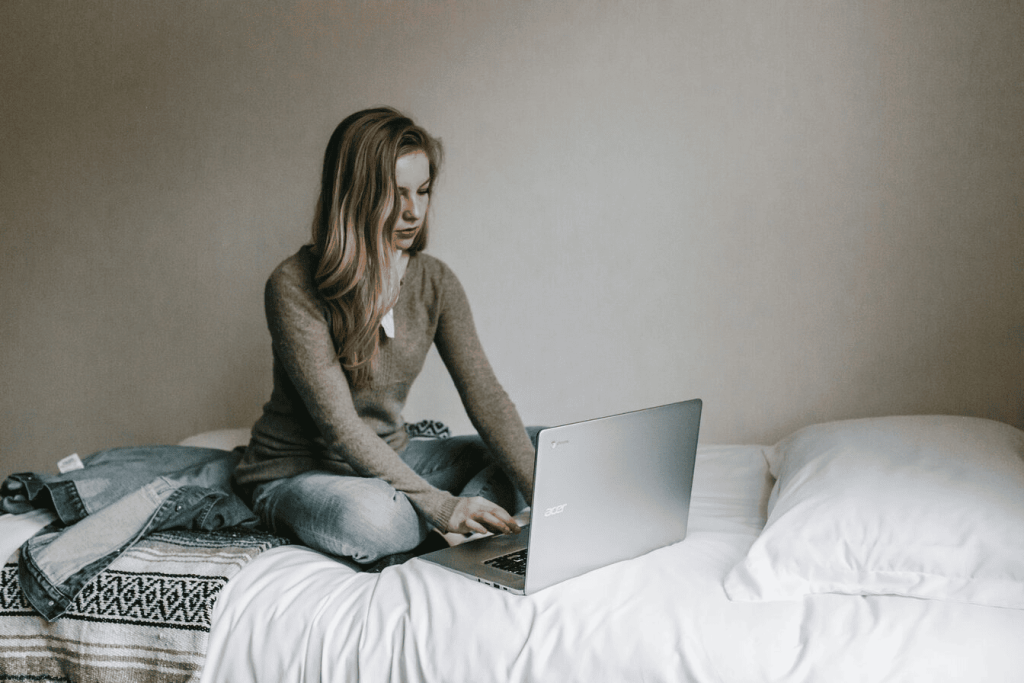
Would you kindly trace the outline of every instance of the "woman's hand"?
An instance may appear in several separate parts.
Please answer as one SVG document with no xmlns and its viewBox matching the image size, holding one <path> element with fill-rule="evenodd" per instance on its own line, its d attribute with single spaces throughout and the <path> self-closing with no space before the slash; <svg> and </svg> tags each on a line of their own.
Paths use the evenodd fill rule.
<svg viewBox="0 0 1024 683">
<path fill-rule="evenodd" d="M 510 514 L 501 507 L 483 497 L 459 497 L 457 505 L 448 523 L 448 533 L 468 534 L 493 532 L 500 534 L 520 532 L 520 527 Z"/>
</svg>

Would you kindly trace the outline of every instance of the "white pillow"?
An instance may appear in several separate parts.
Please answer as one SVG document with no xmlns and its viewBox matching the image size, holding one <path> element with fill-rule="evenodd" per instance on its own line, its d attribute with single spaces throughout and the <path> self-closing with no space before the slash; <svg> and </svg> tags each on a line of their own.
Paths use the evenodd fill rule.
<svg viewBox="0 0 1024 683">
<path fill-rule="evenodd" d="M 726 576 L 725 589 L 731 600 L 793 600 L 809 594 L 897 595 L 1024 609 L 1024 432 L 1002 423 L 976 418 L 941 416 L 907 416 L 844 421 L 815 425 L 798 431 L 768 451 L 769 467 L 777 480 L 769 500 L 767 525 L 742 561 Z"/>
<path fill-rule="evenodd" d="M 230 451 L 236 447 L 245 445 L 249 442 L 251 429 L 247 428 L 223 429 L 206 432 L 191 436 L 182 441 L 177 445 L 220 449 Z"/>
</svg>

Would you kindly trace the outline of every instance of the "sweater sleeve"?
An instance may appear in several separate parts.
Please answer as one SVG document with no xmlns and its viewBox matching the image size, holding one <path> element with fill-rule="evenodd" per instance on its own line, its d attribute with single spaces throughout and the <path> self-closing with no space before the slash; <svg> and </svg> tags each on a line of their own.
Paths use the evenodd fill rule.
<svg viewBox="0 0 1024 683">
<path fill-rule="evenodd" d="M 480 343 L 468 301 L 461 284 L 451 270 L 444 266 L 442 293 L 443 297 L 434 344 L 451 376 L 473 426 L 528 502 L 532 502 L 535 451 L 516 408 L 498 381 Z"/>
<path fill-rule="evenodd" d="M 325 312 L 308 274 L 294 270 L 276 272 L 267 283 L 265 294 L 266 314 L 274 350 L 320 432 L 327 449 L 326 457 L 347 462 L 359 475 L 379 478 L 406 494 L 415 507 L 434 525 L 444 532 L 458 500 L 449 493 L 433 487 L 408 466 L 391 447 L 372 430 L 358 415 L 347 378 L 336 355 Z"/>
</svg>

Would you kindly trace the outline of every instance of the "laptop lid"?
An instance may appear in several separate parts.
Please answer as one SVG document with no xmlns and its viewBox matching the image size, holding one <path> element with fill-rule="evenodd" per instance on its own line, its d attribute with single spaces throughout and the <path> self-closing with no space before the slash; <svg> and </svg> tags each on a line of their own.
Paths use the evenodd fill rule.
<svg viewBox="0 0 1024 683">
<path fill-rule="evenodd" d="M 687 401 L 546 429 L 539 434 L 525 586 L 526 594 L 621 560 L 633 558 L 685 538 L 702 405 L 700 398 Z"/>
</svg>

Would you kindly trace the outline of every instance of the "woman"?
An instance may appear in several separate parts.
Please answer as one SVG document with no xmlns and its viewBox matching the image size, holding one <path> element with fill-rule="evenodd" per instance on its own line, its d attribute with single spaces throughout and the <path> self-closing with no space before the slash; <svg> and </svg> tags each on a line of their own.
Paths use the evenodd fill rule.
<svg viewBox="0 0 1024 683">
<path fill-rule="evenodd" d="M 273 390 L 234 477 L 250 493 L 254 511 L 270 528 L 318 550 L 366 564 L 418 547 L 434 529 L 444 533 L 519 532 L 512 514 L 532 498 L 534 447 L 512 402 L 497 382 L 478 340 L 466 297 L 455 275 L 441 261 L 422 253 L 428 238 L 427 214 L 441 159 L 441 144 L 408 118 L 388 107 L 355 112 L 339 124 L 327 145 L 311 243 L 281 263 L 269 278 L 265 292 L 266 315 L 273 343 Z M 401 414 L 410 386 L 419 373 L 431 344 L 435 344 L 481 437 L 410 441 Z"/>
</svg>

